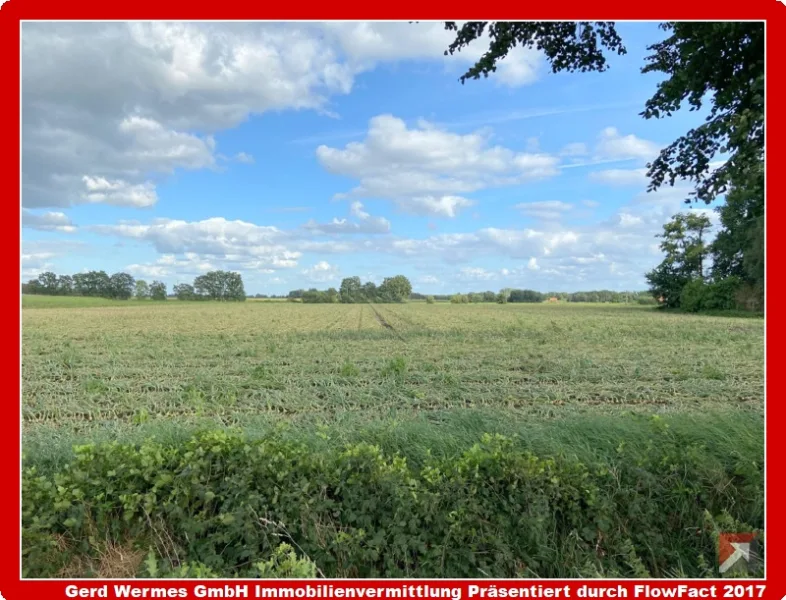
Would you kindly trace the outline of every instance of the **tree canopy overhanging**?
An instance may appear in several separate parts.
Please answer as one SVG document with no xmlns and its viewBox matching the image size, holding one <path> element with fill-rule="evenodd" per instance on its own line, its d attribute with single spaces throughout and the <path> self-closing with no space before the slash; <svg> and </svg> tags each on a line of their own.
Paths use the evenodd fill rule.
<svg viewBox="0 0 786 600">
<path fill-rule="evenodd" d="M 648 165 L 649 190 L 653 191 L 665 184 L 673 185 L 678 179 L 688 179 L 696 185 L 691 198 L 709 203 L 741 179 L 763 159 L 764 147 L 764 24 L 759 22 L 668 22 L 660 26 L 671 34 L 664 40 L 647 47 L 651 52 L 642 68 L 642 73 L 657 72 L 666 74 L 666 79 L 660 83 L 641 114 L 645 119 L 669 117 L 686 103 L 690 110 L 699 110 L 705 103 L 710 105 L 710 111 L 703 124 L 692 129 L 662 150 L 657 158 Z M 541 51 L 555 73 L 563 71 L 606 71 L 609 67 L 604 51 L 625 55 L 626 50 L 613 22 L 499 22 L 473 21 L 460 25 L 445 21 L 445 29 L 456 32 L 456 37 L 444 54 L 452 54 L 461 51 L 486 33 L 490 41 L 488 49 L 460 78 L 461 82 L 488 76 L 513 48 L 520 46 Z"/>
<path fill-rule="evenodd" d="M 760 22 L 668 22 L 660 25 L 669 36 L 649 46 L 642 73 L 661 73 L 665 76 L 640 113 L 644 119 L 666 119 L 685 106 L 692 112 L 709 107 L 705 120 L 665 147 L 647 167 L 648 192 L 681 181 L 691 182 L 694 187 L 685 201 L 710 203 L 722 197 L 725 201 L 718 209 L 721 227 L 714 242 L 707 248 L 702 234 L 709 226 L 708 218 L 677 214 L 663 229 L 665 260 L 647 275 L 653 293 L 669 306 L 680 307 L 684 295 L 694 308 L 714 303 L 726 307 L 742 292 L 747 306 L 763 307 L 764 289 L 764 23 Z M 490 75 L 514 47 L 540 50 L 554 71 L 606 71 L 609 67 L 604 51 L 621 55 L 627 52 L 613 22 L 498 22 L 474 21 L 460 25 L 445 21 L 445 28 L 457 35 L 444 54 L 455 54 L 487 34 L 489 49 L 460 78 L 461 83 Z M 670 239 L 688 243 L 695 257 L 668 244 Z M 702 258 L 709 253 L 713 258 L 712 270 L 704 271 Z M 713 302 L 698 301 L 700 297 L 710 298 Z"/>
</svg>

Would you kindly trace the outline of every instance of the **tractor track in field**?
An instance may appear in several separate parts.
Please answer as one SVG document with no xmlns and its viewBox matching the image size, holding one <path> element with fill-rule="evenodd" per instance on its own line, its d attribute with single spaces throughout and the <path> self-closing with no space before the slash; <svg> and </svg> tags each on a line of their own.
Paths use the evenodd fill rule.
<svg viewBox="0 0 786 600">
<path fill-rule="evenodd" d="M 380 325 L 391 332 L 396 337 L 403 342 L 406 341 L 402 335 L 383 317 L 371 303 L 368 303 L 374 313 L 375 316 Z"/>
</svg>

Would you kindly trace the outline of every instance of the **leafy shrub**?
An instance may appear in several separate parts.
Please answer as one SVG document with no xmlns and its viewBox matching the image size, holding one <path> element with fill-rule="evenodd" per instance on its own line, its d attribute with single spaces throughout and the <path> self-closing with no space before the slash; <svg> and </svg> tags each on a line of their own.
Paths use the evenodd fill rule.
<svg viewBox="0 0 786 600">
<path fill-rule="evenodd" d="M 707 286 L 702 279 L 695 279 L 688 282 L 683 288 L 680 295 L 680 307 L 684 310 L 690 312 L 698 312 L 704 309 L 704 304 L 707 293 Z"/>
<path fill-rule="evenodd" d="M 737 308 L 741 310 L 760 312 L 764 310 L 764 288 L 762 284 L 758 285 L 750 285 L 746 284 L 739 287 L 735 294 L 735 300 Z"/>
<path fill-rule="evenodd" d="M 512 303 L 524 302 L 535 303 L 543 302 L 546 298 L 544 294 L 533 290 L 519 290 L 515 289 L 509 292 L 508 301 Z"/>
<path fill-rule="evenodd" d="M 433 304 L 435 303 L 435 299 L 433 295 L 430 295 L 426 297 L 426 300 L 427 304 Z"/>
<path fill-rule="evenodd" d="M 735 452 L 712 453 L 700 444 L 680 438 L 656 418 L 648 441 L 635 449 L 620 444 L 614 464 L 586 464 L 565 456 L 543 458 L 518 449 L 510 439 L 489 435 L 456 457 L 430 457 L 417 469 L 399 455 L 385 455 L 378 446 L 363 444 L 316 452 L 305 445 L 276 435 L 253 441 L 225 433 L 204 433 L 179 446 L 149 441 L 139 446 L 112 444 L 79 447 L 74 461 L 55 474 L 44 476 L 29 468 L 23 473 L 23 572 L 26 577 L 57 577 L 69 560 L 97 555 L 95 540 L 134 540 L 145 553 L 152 547 L 139 575 L 166 577 L 313 577 L 315 572 L 328 577 L 556 577 L 707 576 L 715 563 L 717 523 L 722 521 L 724 530 L 755 531 L 763 526 L 763 460 Z"/>
<path fill-rule="evenodd" d="M 741 286 L 741 281 L 736 277 L 728 277 L 712 283 L 706 283 L 699 279 L 690 280 L 684 287 L 680 296 L 680 307 L 687 312 L 730 310 L 737 308 L 737 293 Z"/>
</svg>

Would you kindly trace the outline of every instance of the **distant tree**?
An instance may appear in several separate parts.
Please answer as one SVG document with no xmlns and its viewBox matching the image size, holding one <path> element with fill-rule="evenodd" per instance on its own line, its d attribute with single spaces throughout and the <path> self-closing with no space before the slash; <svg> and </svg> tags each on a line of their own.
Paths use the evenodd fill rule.
<svg viewBox="0 0 786 600">
<path fill-rule="evenodd" d="M 508 301 L 512 303 L 534 303 L 543 302 L 545 298 L 542 293 L 532 290 L 521 290 L 515 289 L 510 291 Z"/>
<path fill-rule="evenodd" d="M 224 272 L 223 276 L 226 281 L 226 291 L 225 300 L 232 301 L 246 301 L 246 296 L 244 286 L 240 273 L 232 272 Z"/>
<path fill-rule="evenodd" d="M 763 178 L 760 173 L 763 169 L 762 163 L 751 176 L 746 184 L 733 186 L 727 195 L 725 204 L 717 209 L 720 219 L 720 230 L 710 248 L 713 260 L 712 275 L 714 280 L 730 277 L 737 277 L 744 283 L 754 288 L 761 304 L 763 304 L 764 280 L 764 199 Z"/>
<path fill-rule="evenodd" d="M 173 293 L 178 300 L 185 301 L 195 300 L 196 296 L 194 288 L 192 285 L 185 283 L 174 285 L 173 289 Z"/>
<path fill-rule="evenodd" d="M 663 226 L 663 233 L 659 235 L 662 240 L 660 248 L 666 255 L 662 263 L 645 275 L 654 297 L 664 299 L 664 304 L 669 307 L 679 307 L 682 290 L 691 279 L 704 280 L 703 263 L 708 250 L 703 236 L 710 226 L 710 221 L 705 215 L 692 213 L 686 214 L 679 213 Z"/>
<path fill-rule="evenodd" d="M 74 290 L 77 295 L 92 297 L 98 297 L 113 298 L 113 293 L 110 276 L 104 271 L 88 271 L 88 272 L 76 274 L 73 277 Z"/>
<path fill-rule="evenodd" d="M 38 278 L 36 278 L 29 281 L 23 288 L 23 293 L 32 294 L 43 294 L 43 287 Z"/>
<path fill-rule="evenodd" d="M 509 293 L 505 290 L 499 292 L 496 296 L 496 302 L 499 304 L 507 304 L 508 301 Z"/>
<path fill-rule="evenodd" d="M 58 277 L 57 282 L 57 294 L 59 295 L 68 296 L 74 294 L 74 287 L 73 278 L 68 275 L 63 275 Z"/>
<path fill-rule="evenodd" d="M 354 303 L 363 301 L 362 292 L 362 286 L 360 278 L 356 276 L 348 277 L 343 279 L 340 286 L 340 299 L 342 303 Z"/>
<path fill-rule="evenodd" d="M 367 302 L 373 302 L 377 301 L 378 297 L 378 290 L 376 285 L 373 281 L 369 281 L 362 285 L 362 295 L 363 299 Z"/>
<path fill-rule="evenodd" d="M 216 270 L 209 272 L 196 278 L 193 286 L 197 295 L 211 300 L 226 301 L 244 301 L 246 297 L 241 275 L 237 273 Z"/>
<path fill-rule="evenodd" d="M 320 303 L 324 302 L 325 294 L 314 288 L 305 291 L 302 296 L 302 303 Z"/>
<path fill-rule="evenodd" d="M 297 290 L 290 291 L 287 297 L 291 299 L 293 299 L 302 298 L 304 291 L 305 290 L 299 289 Z"/>
<path fill-rule="evenodd" d="M 483 292 L 483 301 L 486 302 L 495 302 L 497 297 L 497 294 L 492 291 L 485 291 L 487 292 Z"/>
<path fill-rule="evenodd" d="M 167 298 L 167 293 L 166 284 L 158 280 L 154 280 L 149 286 L 150 298 L 155 301 L 165 301 Z"/>
<path fill-rule="evenodd" d="M 329 303 L 339 303 L 339 293 L 336 289 L 331 287 L 326 292 L 326 301 Z"/>
<path fill-rule="evenodd" d="M 393 277 L 385 278 L 377 291 L 380 298 L 387 302 L 403 302 L 408 299 L 412 291 L 412 287 L 408 278 L 403 275 L 398 275 Z"/>
<path fill-rule="evenodd" d="M 111 275 L 109 285 L 110 290 L 109 297 L 123 300 L 131 298 L 135 289 L 135 280 L 130 274 L 121 272 Z"/>
<path fill-rule="evenodd" d="M 40 274 L 38 278 L 41 288 L 41 293 L 47 295 L 57 295 L 58 287 L 58 278 L 56 274 L 52 272 L 45 272 Z"/>
<path fill-rule="evenodd" d="M 427 304 L 433 304 L 435 303 L 435 299 L 433 295 L 428 295 L 427 297 L 426 295 L 426 300 Z"/>
<path fill-rule="evenodd" d="M 150 296 L 150 292 L 149 287 L 146 281 L 142 280 L 137 280 L 135 285 L 136 289 L 135 291 L 135 295 L 137 299 L 145 299 Z"/>
</svg>

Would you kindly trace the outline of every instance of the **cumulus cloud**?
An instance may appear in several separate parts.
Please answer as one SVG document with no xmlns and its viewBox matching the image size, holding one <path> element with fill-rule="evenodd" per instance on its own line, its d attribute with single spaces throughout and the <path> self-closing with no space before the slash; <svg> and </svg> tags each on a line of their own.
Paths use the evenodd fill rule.
<svg viewBox="0 0 786 600">
<path fill-rule="evenodd" d="M 448 195 L 444 196 L 420 196 L 403 199 L 398 199 L 394 202 L 404 212 L 415 215 L 453 218 L 457 216 L 461 210 L 475 205 L 475 202 L 466 198 L 459 196 Z"/>
<path fill-rule="evenodd" d="M 271 268 L 275 269 L 296 267 L 301 252 L 291 250 L 286 244 L 292 236 L 273 226 L 262 226 L 239 220 L 229 221 L 223 218 L 212 218 L 201 221 L 189 222 L 181 220 L 157 219 L 149 224 L 130 222 L 108 225 L 91 226 L 90 230 L 100 234 L 116 236 L 151 243 L 158 252 L 166 254 L 183 254 L 192 253 L 207 259 L 215 259 L 227 263 L 238 263 L 249 269 Z"/>
<path fill-rule="evenodd" d="M 356 76 L 382 62 L 421 58 L 463 69 L 480 57 L 484 40 L 454 57 L 445 57 L 443 52 L 454 36 L 439 23 L 307 23 L 27 22 L 22 26 L 22 108 L 23 204 L 27 207 L 63 207 L 88 201 L 101 202 L 119 201 L 115 195 L 84 197 L 83 176 L 123 182 L 127 186 L 155 186 L 156 179 L 178 169 L 210 168 L 217 160 L 213 133 L 240 125 L 250 115 L 274 110 L 309 109 L 328 114 L 330 97 L 350 93 Z M 515 49 L 501 63 L 493 78 L 504 85 L 517 86 L 536 80 L 543 64 L 540 53 Z M 246 163 L 251 155 L 238 153 L 234 159 Z M 146 206 L 150 204 L 133 201 L 123 205 Z"/>
<path fill-rule="evenodd" d="M 220 265 L 207 260 L 197 253 L 193 252 L 187 252 L 179 256 L 172 254 L 166 254 L 159 256 L 157 260 L 151 263 L 133 264 L 126 266 L 125 270 L 131 274 L 138 277 L 163 278 L 191 278 L 219 268 L 237 261 L 221 261 Z M 262 269 L 261 271 L 267 273 L 273 273 L 274 269 Z"/>
<path fill-rule="evenodd" d="M 77 227 L 72 222 L 68 216 L 61 212 L 50 212 L 38 213 L 24 209 L 22 211 L 22 227 L 44 231 L 54 231 L 68 233 L 73 233 L 77 231 Z"/>
<path fill-rule="evenodd" d="M 633 134 L 623 135 L 614 127 L 607 127 L 601 131 L 595 150 L 596 156 L 601 159 L 628 159 L 651 160 L 659 153 L 659 145 L 653 142 L 639 138 Z"/>
<path fill-rule="evenodd" d="M 326 255 L 361 255 L 395 264 L 405 260 L 445 285 L 505 278 L 506 284 L 545 289 L 574 289 L 585 286 L 616 288 L 644 287 L 643 274 L 660 261 L 660 253 L 654 236 L 662 231 L 662 225 L 675 213 L 686 209 L 683 201 L 690 187 L 677 187 L 641 194 L 602 221 L 568 226 L 552 221 L 545 227 L 487 227 L 460 233 L 436 233 L 416 238 L 393 235 L 350 235 L 344 230 L 325 240 L 315 240 L 312 233 L 302 227 L 289 230 L 241 221 L 230 221 L 220 218 L 192 222 L 156 218 L 151 223 L 121 222 L 114 225 L 90 226 L 91 231 L 149 244 L 165 256 L 151 263 L 128 265 L 141 276 L 170 277 L 187 272 L 195 274 L 214 268 L 240 270 L 245 276 L 289 269 L 301 281 L 317 283 L 337 280 L 339 271 L 336 260 L 324 261 Z M 360 223 L 372 217 L 360 201 L 349 206 L 350 217 Z M 500 265 L 495 271 L 476 265 L 481 259 Z M 314 263 L 307 267 L 299 265 L 305 256 L 314 256 Z M 26 254 L 50 252 L 48 248 L 25 249 Z M 717 214 L 710 209 L 700 209 L 717 223 Z M 428 286 L 438 282 L 421 278 L 417 282 Z"/>
<path fill-rule="evenodd" d="M 520 203 L 515 205 L 516 209 L 526 216 L 539 219 L 548 220 L 556 220 L 560 218 L 567 212 L 575 208 L 572 204 L 560 201 L 539 201 L 537 202 Z"/>
<path fill-rule="evenodd" d="M 324 261 L 320 261 L 312 266 L 301 271 L 302 275 L 309 281 L 315 283 L 324 283 L 337 280 L 340 272 L 339 268 Z"/>
<path fill-rule="evenodd" d="M 86 203 L 104 203 L 110 205 L 135 207 L 139 208 L 153 206 L 158 200 L 154 184 L 147 182 L 139 184 L 132 184 L 123 180 L 109 180 L 103 177 L 86 176 L 82 177 L 84 188 L 80 198 Z"/>
<path fill-rule="evenodd" d="M 355 223 L 346 219 L 342 219 L 334 218 L 330 223 L 319 223 L 313 219 L 304 224 L 303 228 L 308 231 L 315 234 L 331 235 L 348 234 L 382 234 L 390 232 L 390 222 L 386 219 L 382 217 L 374 217 L 365 211 L 361 202 L 355 200 L 350 207 L 350 214 L 358 219 Z"/>
<path fill-rule="evenodd" d="M 57 255 L 51 252 L 41 252 L 27 253 L 23 252 L 21 255 L 21 271 L 22 279 L 25 280 L 36 278 L 42 273 L 51 270 L 53 267 L 52 259 Z"/>
<path fill-rule="evenodd" d="M 438 216 L 455 216 L 457 208 L 468 206 L 469 201 L 460 195 L 491 187 L 519 184 L 557 175 L 558 158 L 544 153 L 518 153 L 504 147 L 491 145 L 487 136 L 480 132 L 463 135 L 449 132 L 421 119 L 412 129 L 402 120 L 391 115 L 380 115 L 371 119 L 366 139 L 361 142 L 351 142 L 342 149 L 322 145 L 317 148 L 317 158 L 324 168 L 332 173 L 357 179 L 359 183 L 348 195 L 377 197 L 392 200 L 405 210 Z"/>
<path fill-rule="evenodd" d="M 486 34 L 462 51 L 445 57 L 443 52 L 455 38 L 455 33 L 446 31 L 442 22 L 407 23 L 399 22 L 327 22 L 324 26 L 329 35 L 337 40 L 343 52 L 353 64 L 367 66 L 373 63 L 406 59 L 437 59 L 464 69 L 478 60 L 488 47 L 490 40 Z M 518 87 L 530 84 L 537 80 L 544 69 L 544 60 L 539 52 L 517 47 L 498 63 L 496 72 L 491 75 L 492 80 L 506 87 Z"/>
</svg>

